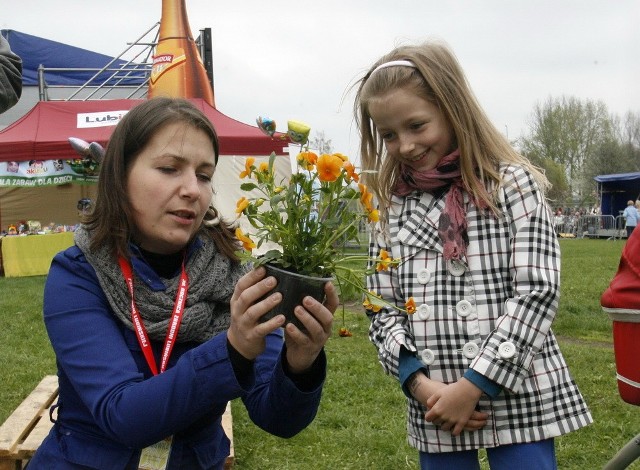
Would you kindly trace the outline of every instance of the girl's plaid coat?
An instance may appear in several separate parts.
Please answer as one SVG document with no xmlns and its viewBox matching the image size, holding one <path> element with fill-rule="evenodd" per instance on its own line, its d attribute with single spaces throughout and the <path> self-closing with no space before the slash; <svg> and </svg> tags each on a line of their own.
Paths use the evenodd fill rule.
<svg viewBox="0 0 640 470">
<path fill-rule="evenodd" d="M 448 383 L 456 382 L 469 367 L 499 384 L 504 390 L 493 400 L 484 395 L 479 402 L 479 410 L 489 413 L 489 420 L 484 428 L 455 437 L 424 420 L 425 407 L 413 399 L 408 399 L 408 440 L 410 445 L 427 452 L 448 452 L 535 441 L 558 436 L 589 424 L 592 419 L 582 396 L 570 375 L 551 328 L 558 306 L 560 283 L 560 251 L 554 231 L 550 211 L 531 175 L 520 166 L 505 166 L 501 168 L 503 183 L 498 190 L 498 202 L 502 215 L 498 217 L 469 203 L 469 195 L 465 193 L 469 241 L 466 258 L 459 263 L 444 262 L 443 247 L 437 231 L 439 217 L 444 205 L 445 194 L 414 193 L 404 198 L 394 197 L 385 234 L 373 237 L 370 253 L 375 257 L 383 247 L 393 257 L 402 259 L 400 267 L 369 276 L 368 288 L 402 309 L 409 296 L 414 298 L 417 308 L 413 316 L 388 307 L 371 316 L 370 338 L 376 347 L 383 369 L 397 378 L 400 347 L 404 346 L 422 361 L 431 379 Z"/>
</svg>

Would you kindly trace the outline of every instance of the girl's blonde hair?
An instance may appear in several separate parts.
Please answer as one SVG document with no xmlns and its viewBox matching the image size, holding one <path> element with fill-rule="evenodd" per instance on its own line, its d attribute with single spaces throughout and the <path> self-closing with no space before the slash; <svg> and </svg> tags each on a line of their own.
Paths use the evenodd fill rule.
<svg viewBox="0 0 640 470">
<path fill-rule="evenodd" d="M 405 88 L 426 100 L 437 105 L 453 129 L 461 155 L 461 172 L 465 189 L 477 199 L 482 200 L 494 213 L 499 214 L 494 198 L 485 188 L 497 188 L 500 183 L 499 163 L 512 163 L 521 165 L 529 170 L 543 192 L 548 188 L 549 183 L 544 174 L 524 157 L 515 151 L 507 140 L 490 121 L 476 99 L 454 54 L 444 43 L 428 42 L 418 45 L 398 47 L 378 60 L 358 83 L 354 109 L 356 120 L 361 136 L 360 148 L 363 180 L 377 196 L 383 215 L 388 211 L 393 186 L 399 174 L 399 162 L 386 156 L 386 150 L 369 113 L 369 107 L 372 101 L 393 89 Z M 400 66 L 389 66 L 373 71 L 381 64 L 399 60 L 409 61 L 416 67 Z"/>
</svg>

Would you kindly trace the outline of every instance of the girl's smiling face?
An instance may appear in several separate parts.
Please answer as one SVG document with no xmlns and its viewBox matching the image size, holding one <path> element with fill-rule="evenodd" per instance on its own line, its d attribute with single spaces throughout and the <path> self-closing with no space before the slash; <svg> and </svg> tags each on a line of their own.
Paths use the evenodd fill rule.
<svg viewBox="0 0 640 470">
<path fill-rule="evenodd" d="M 372 99 L 368 109 L 371 117 L 390 157 L 402 162 L 417 171 L 425 171 L 434 169 L 442 158 L 456 149 L 456 140 L 452 127 L 437 105 L 419 96 L 408 88 L 396 88 Z"/>
<path fill-rule="evenodd" d="M 213 145 L 206 133 L 185 123 L 172 123 L 160 128 L 137 157 L 128 171 L 127 184 L 127 192 L 135 225 L 133 233 L 134 241 L 142 248 L 148 251 L 161 254 L 168 254 L 177 252 L 184 248 L 198 230 L 213 197 L 212 179 L 215 168 L 215 155 Z"/>
</svg>

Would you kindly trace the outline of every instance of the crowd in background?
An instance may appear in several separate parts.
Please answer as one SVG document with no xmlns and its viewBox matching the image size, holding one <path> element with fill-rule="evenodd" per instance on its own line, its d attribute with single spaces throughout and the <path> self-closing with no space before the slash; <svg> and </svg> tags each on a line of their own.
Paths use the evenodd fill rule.
<svg viewBox="0 0 640 470">
<path fill-rule="evenodd" d="M 626 226 L 626 216 L 621 214 L 617 217 L 611 216 L 611 221 L 605 220 L 602 216 L 600 206 L 596 206 L 590 207 L 575 208 L 567 207 L 555 207 L 553 220 L 556 233 L 560 236 L 565 237 L 581 237 L 585 234 L 594 229 L 615 229 L 624 230 Z M 640 200 L 635 202 L 631 201 L 631 205 L 640 211 Z"/>
</svg>

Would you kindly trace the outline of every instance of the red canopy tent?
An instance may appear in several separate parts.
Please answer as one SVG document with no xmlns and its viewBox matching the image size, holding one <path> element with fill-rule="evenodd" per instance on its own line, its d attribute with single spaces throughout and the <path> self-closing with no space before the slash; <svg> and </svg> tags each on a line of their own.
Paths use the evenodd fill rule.
<svg viewBox="0 0 640 470">
<path fill-rule="evenodd" d="M 71 136 L 90 142 L 97 142 L 105 146 L 118 120 L 142 99 L 116 99 L 111 100 L 65 101 L 40 101 L 24 116 L 0 132 L 0 169 L 17 162 L 71 160 L 79 157 L 67 139 Z M 234 219 L 236 202 L 244 194 L 240 187 L 242 183 L 238 176 L 243 169 L 246 156 L 256 156 L 256 164 L 267 159 L 272 152 L 281 157 L 275 160 L 276 174 L 282 177 L 292 174 L 288 150 L 289 141 L 287 135 L 278 133 L 272 138 L 266 135 L 258 128 L 232 119 L 217 110 L 201 99 L 189 99 L 210 118 L 218 134 L 221 156 L 216 169 L 213 184 L 216 189 L 215 204 L 221 214 Z M 6 229 L 7 225 L 23 219 L 39 220 L 44 224 L 51 222 L 66 224 L 77 224 L 76 202 L 81 198 L 95 198 L 95 188 L 93 184 L 61 184 L 52 186 L 26 187 L 0 185 L 0 228 Z"/>
<path fill-rule="evenodd" d="M 143 100 L 137 99 L 118 99 L 112 100 L 66 101 L 40 101 L 23 117 L 0 132 L 0 161 L 52 160 L 73 158 L 77 155 L 69 144 L 68 137 L 76 137 L 89 142 L 95 141 L 105 146 L 113 129 L 115 124 L 124 113 Z M 219 137 L 221 155 L 238 155 L 265 156 L 274 152 L 278 155 L 284 155 L 288 140 L 284 140 L 277 136 L 273 139 L 266 135 L 258 128 L 235 120 L 223 114 L 201 99 L 189 99 L 207 115 L 214 125 Z"/>
</svg>

